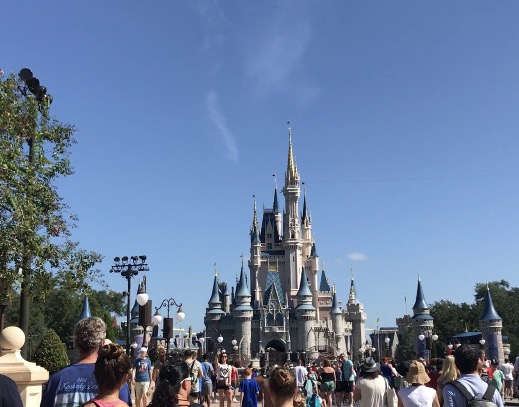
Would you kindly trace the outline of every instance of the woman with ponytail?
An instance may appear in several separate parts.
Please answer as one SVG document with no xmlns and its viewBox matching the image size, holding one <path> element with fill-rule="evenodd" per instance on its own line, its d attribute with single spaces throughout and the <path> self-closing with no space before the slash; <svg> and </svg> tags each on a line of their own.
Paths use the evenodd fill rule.
<svg viewBox="0 0 519 407">
<path fill-rule="evenodd" d="M 159 383 L 155 389 L 152 401 L 148 407 L 173 407 L 192 406 L 197 404 L 191 404 L 188 399 L 191 389 L 191 380 L 189 368 L 186 362 L 178 360 L 173 362 L 166 361 L 159 372 Z"/>
<path fill-rule="evenodd" d="M 119 399 L 119 391 L 126 382 L 131 368 L 131 362 L 129 358 L 125 353 L 124 349 L 119 345 L 110 343 L 100 348 L 94 370 L 94 376 L 98 385 L 98 393 L 96 397 L 84 404 L 84 407 L 128 407 L 127 403 Z"/>
</svg>

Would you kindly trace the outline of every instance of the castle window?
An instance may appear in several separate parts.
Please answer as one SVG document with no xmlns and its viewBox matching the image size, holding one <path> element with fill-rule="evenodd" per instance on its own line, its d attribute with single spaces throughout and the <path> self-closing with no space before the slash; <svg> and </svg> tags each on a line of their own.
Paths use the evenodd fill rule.
<svg viewBox="0 0 519 407">
<path fill-rule="evenodd" d="M 267 237 L 268 239 L 272 239 L 272 234 L 271 233 L 267 233 Z"/>
<path fill-rule="evenodd" d="M 267 245 L 267 249 L 272 249 L 272 243 L 268 243 Z"/>
</svg>

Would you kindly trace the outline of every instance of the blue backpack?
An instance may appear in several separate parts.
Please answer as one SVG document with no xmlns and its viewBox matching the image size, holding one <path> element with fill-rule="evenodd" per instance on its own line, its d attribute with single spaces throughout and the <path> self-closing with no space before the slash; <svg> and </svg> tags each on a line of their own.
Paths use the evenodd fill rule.
<svg viewBox="0 0 519 407">
<path fill-rule="evenodd" d="M 312 397 L 308 398 L 307 399 L 307 407 L 321 407 L 321 400 L 315 392 L 310 396 Z"/>
</svg>

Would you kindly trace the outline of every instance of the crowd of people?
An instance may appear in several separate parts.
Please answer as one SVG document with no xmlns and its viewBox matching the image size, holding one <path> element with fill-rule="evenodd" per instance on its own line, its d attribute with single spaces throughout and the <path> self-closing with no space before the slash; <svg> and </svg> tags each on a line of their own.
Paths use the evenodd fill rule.
<svg viewBox="0 0 519 407">
<path fill-rule="evenodd" d="M 500 364 L 487 360 L 485 353 L 473 347 L 462 345 L 444 359 L 425 360 L 421 357 L 394 365 L 389 358 L 382 358 L 379 364 L 372 356 L 354 363 L 347 354 L 341 354 L 338 358 L 315 361 L 309 366 L 299 359 L 294 366 L 290 364 L 257 370 L 250 367 L 238 370 L 225 351 L 217 351 L 213 361 L 205 354 L 199 359 L 197 353 L 191 350 L 184 351 L 184 360 L 168 360 L 165 348 L 159 348 L 156 362 L 152 364 L 145 348 L 141 348 L 137 357 L 132 362 L 122 347 L 106 340 L 106 325 L 101 319 L 93 317 L 79 321 L 75 326 L 74 343 L 80 354 L 79 361 L 52 375 L 45 390 L 40 407 L 126 407 L 132 405 L 130 387 L 134 389 L 136 407 L 168 407 L 201 406 L 210 407 L 213 402 L 218 402 L 220 407 L 231 407 L 233 402 L 239 402 L 241 407 L 257 407 L 261 401 L 264 407 L 352 407 L 355 402 L 361 407 L 465 407 L 471 398 L 485 399 L 499 407 L 503 406 L 503 400 L 514 397 L 514 382 L 519 372 L 519 357 L 515 365 L 506 360 Z"/>
</svg>

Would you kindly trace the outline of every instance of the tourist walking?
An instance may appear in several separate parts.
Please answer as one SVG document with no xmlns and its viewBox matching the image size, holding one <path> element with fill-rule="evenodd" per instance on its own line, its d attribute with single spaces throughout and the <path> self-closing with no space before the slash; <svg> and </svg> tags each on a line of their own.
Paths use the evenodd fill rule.
<svg viewBox="0 0 519 407">
<path fill-rule="evenodd" d="M 212 395 L 212 383 L 214 371 L 212 364 L 208 360 L 208 355 L 204 353 L 203 360 L 201 364 L 203 376 L 202 382 L 201 397 L 201 404 L 204 405 L 204 403 L 209 407 L 210 407 L 211 403 Z"/>
<path fill-rule="evenodd" d="M 326 406 L 332 407 L 333 395 L 335 390 L 336 384 L 336 379 L 335 370 L 331 367 L 331 363 L 329 359 L 325 359 L 323 363 L 323 367 L 319 370 L 320 392 L 320 397 L 326 400 Z"/>
<path fill-rule="evenodd" d="M 134 360 L 132 372 L 132 385 L 134 386 L 136 405 L 136 407 L 146 407 L 148 404 L 148 399 L 151 380 L 151 362 L 147 355 L 147 348 L 142 347 L 139 353 L 139 357 Z"/>
<path fill-rule="evenodd" d="M 514 365 L 511 364 L 508 358 L 504 358 L 504 363 L 499 366 L 499 370 L 503 371 L 504 377 L 504 388 L 503 392 L 505 401 L 507 398 L 512 399 L 513 397 L 513 379 Z"/>
<path fill-rule="evenodd" d="M 297 391 L 297 385 L 295 377 L 292 371 L 286 368 L 276 368 L 271 373 L 268 382 L 268 387 L 272 401 L 274 407 L 293 407 L 293 401 Z"/>
<path fill-rule="evenodd" d="M 491 367 L 493 371 L 493 379 L 491 382 L 492 385 L 494 385 L 501 395 L 503 397 L 504 378 L 505 378 L 504 374 L 498 367 L 499 364 L 495 361 L 492 361 Z"/>
<path fill-rule="evenodd" d="M 185 361 L 178 360 L 174 362 L 166 361 L 162 367 L 159 374 L 159 382 L 155 390 L 152 401 L 148 407 L 170 407 L 175 406 L 179 407 L 192 406 L 199 406 L 198 404 L 194 404 L 189 401 L 189 395 L 191 391 L 192 378 L 190 375 L 189 367 Z"/>
<path fill-rule="evenodd" d="M 343 358 L 341 355 L 339 358 L 339 362 L 338 364 L 334 363 L 332 365 L 333 370 L 334 368 L 335 374 L 336 383 L 335 392 L 335 400 L 337 407 L 341 407 L 344 399 L 344 382 L 342 379 L 342 374 L 341 365 Z"/>
<path fill-rule="evenodd" d="M 478 371 L 480 361 L 478 351 L 471 347 L 462 345 L 454 351 L 455 363 L 461 375 L 455 381 L 445 384 L 443 391 L 443 407 L 465 407 L 469 401 L 463 394 L 461 390 L 457 388 L 455 383 L 459 384 L 472 396 L 482 398 L 485 394 L 489 385 L 480 378 Z M 503 401 L 496 388 L 491 396 L 491 401 L 499 407 L 503 407 Z"/>
<path fill-rule="evenodd" d="M 120 345 L 114 344 L 109 344 L 103 346 L 99 351 L 98 357 L 94 369 L 94 376 L 98 385 L 98 395 L 84 405 L 84 407 L 128 407 L 128 404 L 119 399 L 119 391 L 127 381 L 129 372 L 132 365 L 130 358 L 126 355 L 125 351 Z"/>
<path fill-rule="evenodd" d="M 241 407 L 258 407 L 258 397 L 260 390 L 258 383 L 252 377 L 252 369 L 248 367 L 245 370 L 245 379 L 240 382 L 239 388 L 239 392 L 242 394 L 241 399 Z"/>
<path fill-rule="evenodd" d="M 398 403 L 399 407 L 440 407 L 438 397 L 434 388 L 427 387 L 424 384 L 430 381 L 430 378 L 426 372 L 423 363 L 414 360 L 410 365 L 408 372 L 406 376 L 406 380 L 411 386 L 400 389 L 398 393 Z"/>
<path fill-rule="evenodd" d="M 232 401 L 231 378 L 231 366 L 227 362 L 228 357 L 227 353 L 218 351 L 216 355 L 215 366 L 216 378 L 219 401 L 220 407 L 224 407 L 225 402 L 227 402 L 227 407 L 231 407 Z"/>
<path fill-rule="evenodd" d="M 190 376 L 192 377 L 191 390 L 189 397 L 190 402 L 198 402 L 199 398 L 199 378 L 203 377 L 202 367 L 200 363 L 196 358 L 197 354 L 196 352 L 188 349 L 184 351 L 184 357 L 190 371 Z"/>
<path fill-rule="evenodd" d="M 356 373 L 352 362 L 348 354 L 343 355 L 342 365 L 341 370 L 342 368 L 342 374 L 344 397 L 346 400 L 347 404 L 351 407 L 353 406 L 353 390 Z"/>
<path fill-rule="evenodd" d="M 307 370 L 302 364 L 302 360 L 298 358 L 297 363 L 297 364 L 293 369 L 296 380 L 297 386 L 302 393 L 303 388 L 306 378 L 307 374 Z"/>
<path fill-rule="evenodd" d="M 79 320 L 74 327 L 74 346 L 79 352 L 79 362 L 71 365 L 53 374 L 50 378 L 41 401 L 40 407 L 78 407 L 95 397 L 98 392 L 98 385 L 94 376 L 95 361 L 97 361 L 99 350 L 104 344 L 106 333 L 106 325 L 104 321 L 96 316 Z M 131 406 L 131 401 L 129 389 L 125 382 L 119 393 L 119 398 Z"/>
<path fill-rule="evenodd" d="M 362 374 L 357 381 L 355 385 L 355 389 L 353 395 L 354 401 L 360 401 L 360 407 L 383 407 L 386 403 L 386 391 L 389 386 L 384 378 L 380 373 L 380 364 L 375 362 L 375 361 L 372 357 L 368 357 L 360 367 Z"/>
<path fill-rule="evenodd" d="M 459 375 L 458 369 L 455 363 L 455 359 L 453 355 L 448 355 L 445 359 L 442 366 L 442 373 L 437 381 L 437 392 L 438 398 L 440 405 L 443 405 L 443 389 L 446 384 L 455 380 L 456 380 Z"/>
</svg>

